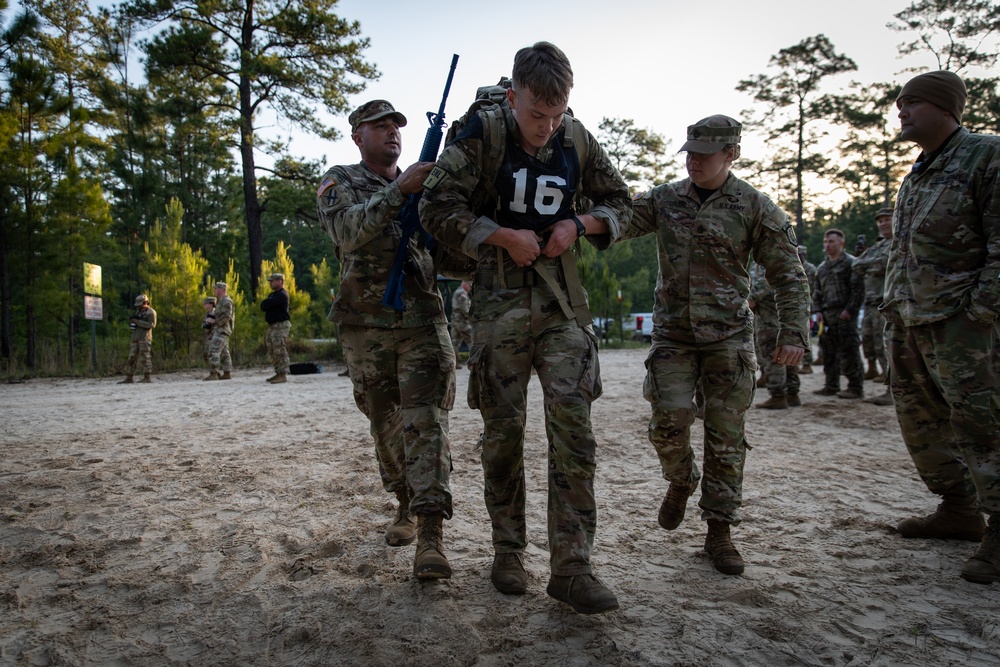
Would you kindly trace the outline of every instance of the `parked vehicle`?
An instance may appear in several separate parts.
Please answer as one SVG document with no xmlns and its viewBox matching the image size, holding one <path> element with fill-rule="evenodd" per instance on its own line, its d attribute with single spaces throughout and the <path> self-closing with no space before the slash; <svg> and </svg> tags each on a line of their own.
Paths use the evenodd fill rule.
<svg viewBox="0 0 1000 667">
<path fill-rule="evenodd" d="M 631 329 L 631 339 L 637 341 L 651 342 L 651 338 L 653 326 L 653 313 L 631 313 L 625 324 L 626 333 Z"/>
</svg>

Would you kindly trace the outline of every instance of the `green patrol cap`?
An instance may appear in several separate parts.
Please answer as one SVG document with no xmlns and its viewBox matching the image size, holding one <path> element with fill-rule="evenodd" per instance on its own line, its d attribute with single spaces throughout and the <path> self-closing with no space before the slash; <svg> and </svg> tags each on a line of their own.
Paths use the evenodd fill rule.
<svg viewBox="0 0 1000 667">
<path fill-rule="evenodd" d="M 702 119 L 687 128 L 687 140 L 678 152 L 691 152 L 709 154 L 717 152 L 730 144 L 739 144 L 741 137 L 741 124 L 734 119 L 724 115 L 718 114 Z"/>
<path fill-rule="evenodd" d="M 209 304 L 214 305 L 218 302 L 217 301 L 216 297 L 212 296 L 213 297 L 207 297 L 203 300 L 203 304 Z"/>
<path fill-rule="evenodd" d="M 882 208 L 877 212 L 876 217 L 875 215 L 876 220 L 881 217 L 886 216 L 892 217 L 894 212 L 894 208 Z"/>
<path fill-rule="evenodd" d="M 407 123 L 405 116 L 394 109 L 394 108 L 388 101 L 378 99 L 367 102 L 363 104 L 350 114 L 349 121 L 353 132 L 356 132 L 359 125 L 363 123 L 380 119 L 384 117 L 392 115 L 396 117 L 397 124 L 401 127 L 405 126 Z"/>
</svg>

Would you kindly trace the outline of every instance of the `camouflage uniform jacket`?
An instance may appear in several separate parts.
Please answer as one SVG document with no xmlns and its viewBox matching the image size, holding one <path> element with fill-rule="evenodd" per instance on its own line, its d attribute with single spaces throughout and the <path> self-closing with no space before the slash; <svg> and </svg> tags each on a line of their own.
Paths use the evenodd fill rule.
<svg viewBox="0 0 1000 667">
<path fill-rule="evenodd" d="M 444 149 L 427 180 L 420 206 L 421 221 L 432 235 L 447 246 L 470 257 L 478 258 L 477 271 L 498 271 L 498 257 L 503 257 L 503 272 L 523 272 L 506 253 L 498 253 L 496 247 L 482 243 L 501 227 L 496 213 L 472 210 L 470 206 L 483 180 L 495 181 L 498 174 L 483 174 L 484 167 L 492 162 L 487 153 L 496 147 L 488 145 L 487 137 L 495 134 L 490 122 L 500 122 L 500 115 L 489 115 L 481 109 L 478 113 L 483 129 L 483 137 L 461 134 Z M 628 187 L 601 146 L 579 121 L 567 114 L 561 127 L 534 158 L 545 165 L 559 156 L 563 146 L 571 143 L 579 158 L 579 182 L 574 184 L 576 204 L 586 203 L 577 213 L 587 213 L 607 222 L 609 234 L 589 235 L 585 238 L 598 249 L 604 249 L 620 237 L 631 219 L 632 209 L 629 202 Z M 504 137 L 506 152 L 519 136 L 519 130 L 506 102 L 500 106 L 505 129 L 498 134 Z M 559 299 L 546 283 L 537 286 L 541 298 Z M 536 264 L 549 261 L 558 262 L 541 256 Z"/>
<path fill-rule="evenodd" d="M 228 336 L 232 334 L 235 324 L 235 304 L 227 294 L 219 299 L 214 310 L 215 322 L 213 328 L 213 333 L 220 333 Z"/>
<path fill-rule="evenodd" d="M 882 302 L 885 277 L 890 241 L 881 237 L 875 244 L 868 248 L 859 256 L 855 259 L 852 269 L 861 279 L 864 291 L 864 304 L 868 307 L 873 306 L 878 307 Z"/>
<path fill-rule="evenodd" d="M 825 319 L 835 319 L 845 309 L 855 320 L 859 312 L 864 294 L 860 276 L 853 271 L 854 256 L 843 251 L 838 258 L 832 261 L 828 258 L 821 263 L 817 269 L 816 288 L 812 296 L 812 313 L 822 313 Z"/>
<path fill-rule="evenodd" d="M 889 252 L 883 311 L 887 318 L 911 326 L 943 320 L 964 309 L 976 319 L 986 322 L 996 321 L 1000 307 L 1000 138 L 989 135 L 972 134 L 960 127 L 923 173 L 910 172 L 901 185 L 893 218 L 894 236 Z"/>
<path fill-rule="evenodd" d="M 354 165 L 336 166 L 326 171 L 318 192 L 317 203 L 319 218 L 341 254 L 341 289 L 333 305 L 333 320 L 339 324 L 384 328 L 406 328 L 446 322 L 443 302 L 436 285 L 432 258 L 416 233 L 410 240 L 410 256 L 418 270 L 415 274 L 406 276 L 403 297 L 404 311 L 397 311 L 382 302 L 402 233 L 398 217 L 408 197 L 401 192 L 397 183 L 388 181 L 368 169 L 364 162 Z"/>
<path fill-rule="evenodd" d="M 135 327 L 131 331 L 131 341 L 139 341 L 143 340 L 148 341 L 152 341 L 152 329 L 155 328 L 157 321 L 157 315 L 155 310 L 150 307 L 137 309 L 133 316 L 135 317 Z"/>
<path fill-rule="evenodd" d="M 653 337 L 700 344 L 725 340 L 744 331 L 753 318 L 748 302 L 751 284 L 749 269 L 751 257 L 762 266 L 768 283 L 774 288 L 780 328 L 777 344 L 805 347 L 809 288 L 803 268 L 798 259 L 795 235 L 788 218 L 768 197 L 731 173 L 723 185 L 702 204 L 689 178 L 658 186 L 634 199 L 634 217 L 625 238 L 633 238 L 652 233 L 658 234 L 659 272 L 655 294 Z"/>
<path fill-rule="evenodd" d="M 754 263 L 751 273 L 751 288 L 749 298 L 754 302 L 755 324 L 756 329 L 768 328 L 775 329 L 779 328 L 777 312 L 773 289 L 766 280 L 763 268 L 758 264 Z"/>
<path fill-rule="evenodd" d="M 816 281 L 817 267 L 810 262 L 806 261 L 802 263 L 808 282 L 810 291 L 810 295 L 815 292 L 816 286 Z"/>
</svg>

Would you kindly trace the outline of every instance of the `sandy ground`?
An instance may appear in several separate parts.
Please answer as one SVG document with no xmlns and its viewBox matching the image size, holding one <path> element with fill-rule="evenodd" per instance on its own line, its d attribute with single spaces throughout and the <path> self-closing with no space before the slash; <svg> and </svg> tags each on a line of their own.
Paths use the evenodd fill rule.
<svg viewBox="0 0 1000 667">
<path fill-rule="evenodd" d="M 674 533 L 658 528 L 655 515 L 666 486 L 645 435 L 649 406 L 641 397 L 644 349 L 602 352 L 605 395 L 593 407 L 600 448 L 597 487 L 601 511 L 594 559 L 599 577 L 619 595 L 621 610 L 596 617 L 581 616 L 546 596 L 545 449 L 539 387 L 533 382 L 528 436 L 529 592 L 519 597 L 500 595 L 488 582 L 492 553 L 478 454 L 473 450 L 482 422 L 464 402 L 467 371 L 459 371 L 459 403 L 452 415 L 455 518 L 445 526 L 454 576 L 449 582 L 421 584 L 410 576 L 414 547 L 387 548 L 382 533 L 394 506 L 378 481 L 367 423 L 353 405 L 349 381 L 332 369 L 275 386 L 265 384 L 266 369 L 239 370 L 231 383 L 204 383 L 196 372 L 155 376 L 153 385 L 118 386 L 115 380 L 39 380 L 0 387 L 0 665 L 787 665 L 1000 665 L 1000 587 L 968 584 L 957 575 L 975 544 L 902 540 L 892 528 L 900 518 L 934 508 L 903 448 L 892 409 L 811 394 L 821 376 L 804 376 L 806 406 L 781 412 L 749 412 L 744 523 L 733 534 L 749 566 L 740 578 L 717 574 L 703 553 L 704 528 L 693 498 L 684 524 Z"/>
</svg>

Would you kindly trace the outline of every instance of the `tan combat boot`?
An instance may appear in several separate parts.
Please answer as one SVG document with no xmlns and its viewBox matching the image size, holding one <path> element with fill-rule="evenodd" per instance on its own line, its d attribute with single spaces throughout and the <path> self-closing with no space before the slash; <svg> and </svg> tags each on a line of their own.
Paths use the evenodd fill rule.
<svg viewBox="0 0 1000 667">
<path fill-rule="evenodd" d="M 117 383 L 119 384 L 130 384 L 134 383 L 133 375 L 129 374 L 121 381 Z"/>
<path fill-rule="evenodd" d="M 287 377 L 285 373 L 277 373 L 273 378 L 268 380 L 268 382 L 274 384 L 283 383 L 287 383 Z"/>
<path fill-rule="evenodd" d="M 595 577 L 591 573 L 572 576 L 565 576 L 551 575 L 546 591 L 549 596 L 559 601 L 569 604 L 578 614 L 595 614 L 618 609 L 619 605 L 616 596 Z"/>
<path fill-rule="evenodd" d="M 787 406 L 792 407 L 799 407 L 802 405 L 801 400 L 798 394 L 788 394 L 786 397 Z"/>
<path fill-rule="evenodd" d="M 962 496 L 951 494 L 944 494 L 942 502 L 932 514 L 922 517 L 913 517 L 902 520 L 897 526 L 897 530 L 904 538 L 924 538 L 953 539 L 971 541 L 982 541 L 985 530 L 985 523 L 978 509 L 978 502 L 976 496 Z"/>
<path fill-rule="evenodd" d="M 781 409 L 789 409 L 789 403 L 787 399 L 784 395 L 772 395 L 770 398 L 757 406 L 762 409 L 776 410 Z"/>
<path fill-rule="evenodd" d="M 224 371 L 221 376 L 220 380 L 230 380 L 232 379 L 231 372 L 229 371 Z"/>
<path fill-rule="evenodd" d="M 671 483 L 659 509 L 658 516 L 658 522 L 661 527 L 667 530 L 674 530 L 679 526 L 684 517 L 688 500 L 695 490 L 695 485 L 688 485 L 676 483 Z"/>
<path fill-rule="evenodd" d="M 451 578 L 452 570 L 444 553 L 442 515 L 438 514 L 418 514 L 418 520 L 416 552 L 414 562 L 414 576 L 419 579 L 430 579 Z"/>
<path fill-rule="evenodd" d="M 142 380 L 139 381 L 139 383 L 151 383 L 151 374 L 149 373 L 145 373 Z"/>
<path fill-rule="evenodd" d="M 203 380 L 208 381 L 215 381 L 221 379 L 219 372 L 215 370 L 211 370 L 210 374 Z"/>
<path fill-rule="evenodd" d="M 385 542 L 390 546 L 405 546 L 411 544 L 416 538 L 416 523 L 409 512 L 410 497 L 407 489 L 403 488 L 395 491 L 398 502 L 397 515 L 393 524 L 388 527 L 385 533 Z"/>
<path fill-rule="evenodd" d="M 1000 517 L 991 516 L 982 541 L 976 552 L 964 565 L 961 572 L 962 578 L 973 583 L 988 584 L 1000 581 Z"/>
<path fill-rule="evenodd" d="M 724 574 L 734 575 L 743 574 L 745 567 L 745 563 L 731 540 L 730 525 L 722 521 L 708 520 L 708 532 L 705 545 L 705 550 L 712 562 L 715 569 Z"/>
</svg>

